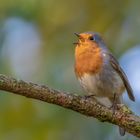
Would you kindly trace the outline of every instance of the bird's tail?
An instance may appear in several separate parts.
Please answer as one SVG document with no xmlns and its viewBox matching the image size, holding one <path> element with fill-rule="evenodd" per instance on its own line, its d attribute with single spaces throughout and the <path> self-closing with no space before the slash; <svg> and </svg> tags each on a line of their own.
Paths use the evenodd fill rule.
<svg viewBox="0 0 140 140">
<path fill-rule="evenodd" d="M 119 128 L 119 132 L 121 136 L 124 136 L 125 134 L 125 129 L 120 127 Z"/>
</svg>

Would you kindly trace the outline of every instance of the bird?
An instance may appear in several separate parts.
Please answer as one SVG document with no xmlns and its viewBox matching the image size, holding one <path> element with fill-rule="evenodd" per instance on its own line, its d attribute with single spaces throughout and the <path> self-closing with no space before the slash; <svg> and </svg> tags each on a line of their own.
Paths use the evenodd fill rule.
<svg viewBox="0 0 140 140">
<path fill-rule="evenodd" d="M 135 98 L 131 86 L 125 73 L 117 60 L 108 48 L 104 40 L 100 34 L 95 32 L 85 32 L 83 33 L 76 33 L 74 34 L 78 37 L 78 41 L 74 43 L 75 45 L 75 65 L 74 67 L 76 76 L 84 90 L 85 90 L 87 97 L 93 96 L 98 102 L 105 106 L 109 108 L 111 107 L 115 109 L 117 109 L 114 107 L 118 104 L 122 104 L 122 95 L 126 89 L 129 99 L 135 102 Z M 119 127 L 119 131 L 121 136 L 125 136 L 125 129 Z"/>
</svg>

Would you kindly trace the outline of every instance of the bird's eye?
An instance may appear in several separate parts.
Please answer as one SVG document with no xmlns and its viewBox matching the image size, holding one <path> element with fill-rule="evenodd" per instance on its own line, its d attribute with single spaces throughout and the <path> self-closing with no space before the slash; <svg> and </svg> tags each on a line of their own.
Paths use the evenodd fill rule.
<svg viewBox="0 0 140 140">
<path fill-rule="evenodd" d="M 94 36 L 90 36 L 89 39 L 90 40 L 95 41 L 95 37 Z"/>
</svg>

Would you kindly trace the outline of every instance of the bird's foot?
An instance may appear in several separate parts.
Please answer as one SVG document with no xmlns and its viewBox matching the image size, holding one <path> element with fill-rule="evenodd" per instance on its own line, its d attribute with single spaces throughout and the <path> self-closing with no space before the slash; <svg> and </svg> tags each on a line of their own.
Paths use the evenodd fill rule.
<svg viewBox="0 0 140 140">
<path fill-rule="evenodd" d="M 93 95 L 85 95 L 84 98 L 87 99 L 94 98 L 95 95 L 91 94 Z"/>
</svg>

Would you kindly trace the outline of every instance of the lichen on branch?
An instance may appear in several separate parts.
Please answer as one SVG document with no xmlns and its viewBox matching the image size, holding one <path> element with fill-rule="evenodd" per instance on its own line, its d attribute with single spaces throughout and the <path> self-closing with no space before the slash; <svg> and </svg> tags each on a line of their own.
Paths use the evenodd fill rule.
<svg viewBox="0 0 140 140">
<path fill-rule="evenodd" d="M 119 126 L 123 128 L 128 132 L 135 136 L 140 137 L 140 117 L 137 116 L 133 114 L 131 110 L 129 110 L 126 106 L 122 105 L 118 105 L 118 110 L 115 111 L 115 113 L 110 109 L 98 103 L 95 99 L 91 98 L 87 98 L 70 93 L 60 91 L 49 88 L 48 86 L 35 84 L 34 83 L 26 82 L 22 80 L 17 80 L 11 77 L 0 74 L 0 90 L 1 90 L 20 95 L 30 98 L 39 100 L 53 104 L 59 105 L 60 106 L 80 113 L 84 115 L 96 118 L 101 121 L 106 122 L 108 122 Z"/>
</svg>

